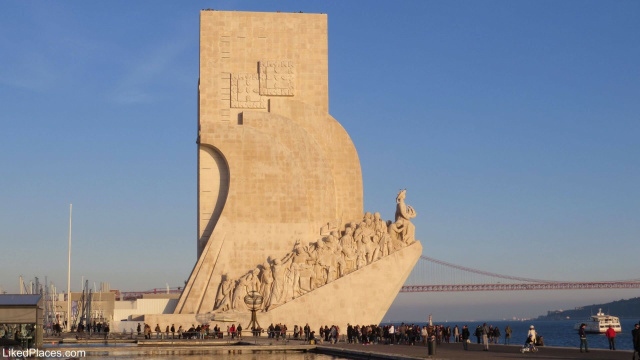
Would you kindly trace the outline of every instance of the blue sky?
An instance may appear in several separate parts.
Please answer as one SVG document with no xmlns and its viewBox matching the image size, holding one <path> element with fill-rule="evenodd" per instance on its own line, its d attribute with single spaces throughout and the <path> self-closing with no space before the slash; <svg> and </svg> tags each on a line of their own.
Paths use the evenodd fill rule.
<svg viewBox="0 0 640 360">
<path fill-rule="evenodd" d="M 518 276 L 556 280 L 615 280 L 640 278 L 637 262 L 640 228 L 640 44 L 640 3 L 636 1 L 389 1 L 175 2 L 137 1 L 85 2 L 5 1 L 0 4 L 0 270 L 0 287 L 17 292 L 18 275 L 46 277 L 65 290 L 69 204 L 74 206 L 72 289 L 79 289 L 81 276 L 125 291 L 182 285 L 196 260 L 196 143 L 199 18 L 200 9 L 328 13 L 330 112 L 349 132 L 360 156 L 365 192 L 365 209 L 392 218 L 397 189 L 408 188 L 407 202 L 417 210 L 416 227 L 425 255 L 472 268 Z M 538 315 L 552 308 L 565 308 L 640 295 L 635 291 L 594 291 L 400 295 L 387 315 L 389 319 L 416 318 L 416 314 L 433 313 L 437 319 L 465 319 Z"/>
</svg>

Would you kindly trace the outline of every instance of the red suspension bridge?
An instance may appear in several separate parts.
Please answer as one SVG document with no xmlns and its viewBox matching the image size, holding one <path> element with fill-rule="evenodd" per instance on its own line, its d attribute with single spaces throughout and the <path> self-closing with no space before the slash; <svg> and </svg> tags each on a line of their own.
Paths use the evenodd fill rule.
<svg viewBox="0 0 640 360">
<path fill-rule="evenodd" d="M 556 281 L 527 278 L 500 274 L 474 269 L 446 262 L 422 255 L 400 292 L 443 292 L 466 291 L 510 291 L 533 290 L 577 290 L 600 289 L 640 289 L 640 278 L 636 279 L 592 282 Z M 126 300 L 142 298 L 144 294 L 162 294 L 166 293 L 179 294 L 183 291 L 179 288 L 160 288 L 147 291 L 119 292 L 115 295 L 119 299 Z"/>
<path fill-rule="evenodd" d="M 465 291 L 508 291 L 531 290 L 576 290 L 599 289 L 640 289 L 640 279 L 591 282 L 557 281 L 545 280 L 511 276 L 474 269 L 453 264 L 425 256 L 421 256 L 404 286 L 402 287 L 401 292 L 442 292 Z"/>
</svg>

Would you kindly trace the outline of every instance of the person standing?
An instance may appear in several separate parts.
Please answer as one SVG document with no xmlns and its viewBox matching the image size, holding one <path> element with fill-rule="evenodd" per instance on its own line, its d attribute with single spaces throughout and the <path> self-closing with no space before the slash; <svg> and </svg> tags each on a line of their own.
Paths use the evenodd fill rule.
<svg viewBox="0 0 640 360">
<path fill-rule="evenodd" d="M 510 341 L 512 330 L 508 324 L 505 329 L 505 345 L 509 345 L 510 343 Z"/>
<path fill-rule="evenodd" d="M 489 351 L 489 347 L 488 338 L 489 330 L 486 323 L 484 323 L 482 327 L 482 342 L 483 340 L 484 347 L 483 351 Z"/>
<path fill-rule="evenodd" d="M 615 347 L 615 339 L 616 333 L 611 324 L 609 327 L 606 331 L 605 334 L 608 340 L 610 350 L 616 350 Z"/>
<path fill-rule="evenodd" d="M 477 339 L 477 344 L 480 344 L 481 342 L 480 338 L 482 335 L 482 327 L 479 325 L 478 325 L 475 331 L 474 335 Z"/>
<path fill-rule="evenodd" d="M 459 342 L 459 329 L 457 324 L 456 324 L 453 330 L 454 343 L 455 343 Z"/>
<path fill-rule="evenodd" d="M 635 324 L 635 328 L 632 331 L 632 343 L 634 350 L 633 360 L 637 360 L 636 354 L 637 352 L 640 357 L 640 322 L 639 324 Z"/>
<path fill-rule="evenodd" d="M 465 351 L 468 350 L 468 344 L 470 341 L 469 342 L 470 333 L 468 328 L 467 325 L 464 325 L 462 331 L 462 337 L 463 347 Z"/>
<path fill-rule="evenodd" d="M 586 324 L 582 323 L 578 332 L 580 339 L 580 352 L 583 352 L 583 344 L 585 349 L 584 351 L 589 353 L 587 340 L 586 336 L 586 332 L 585 330 Z"/>
<path fill-rule="evenodd" d="M 305 341 L 309 339 L 310 331 L 310 327 L 307 322 L 307 324 L 304 327 Z"/>
</svg>

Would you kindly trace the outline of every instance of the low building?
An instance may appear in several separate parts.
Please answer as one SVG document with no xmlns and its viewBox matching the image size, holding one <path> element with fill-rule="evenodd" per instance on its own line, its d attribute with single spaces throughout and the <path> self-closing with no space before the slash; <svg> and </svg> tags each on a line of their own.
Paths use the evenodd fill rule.
<svg viewBox="0 0 640 360">
<path fill-rule="evenodd" d="M 41 348 L 43 344 L 43 330 L 44 300 L 43 295 L 38 295 L 0 294 L 0 331 L 2 339 L 7 340 L 19 341 L 23 348 Z"/>
</svg>

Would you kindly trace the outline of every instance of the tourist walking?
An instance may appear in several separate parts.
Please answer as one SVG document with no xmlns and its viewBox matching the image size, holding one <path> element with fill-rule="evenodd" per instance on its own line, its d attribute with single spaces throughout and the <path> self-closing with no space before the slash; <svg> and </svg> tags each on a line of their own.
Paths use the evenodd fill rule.
<svg viewBox="0 0 640 360">
<path fill-rule="evenodd" d="M 499 344 L 499 339 L 501 335 L 500 331 L 498 327 L 499 326 L 496 326 L 493 331 L 493 336 L 494 342 L 492 343 L 497 344 Z"/>
<path fill-rule="evenodd" d="M 509 345 L 510 343 L 511 336 L 512 332 L 512 330 L 508 324 L 505 329 L 505 345 Z"/>
<path fill-rule="evenodd" d="M 588 347 L 587 339 L 586 336 L 586 332 L 585 330 L 586 324 L 582 323 L 578 332 L 580 339 L 580 352 L 583 352 L 583 345 L 585 350 L 585 352 L 589 352 Z"/>
<path fill-rule="evenodd" d="M 159 339 L 160 337 L 161 329 L 158 323 L 155 328 L 156 335 L 156 339 Z"/>
<path fill-rule="evenodd" d="M 608 340 L 610 350 L 616 350 L 615 347 L 615 339 L 616 333 L 611 324 L 608 328 L 605 333 L 605 334 Z"/>
</svg>

